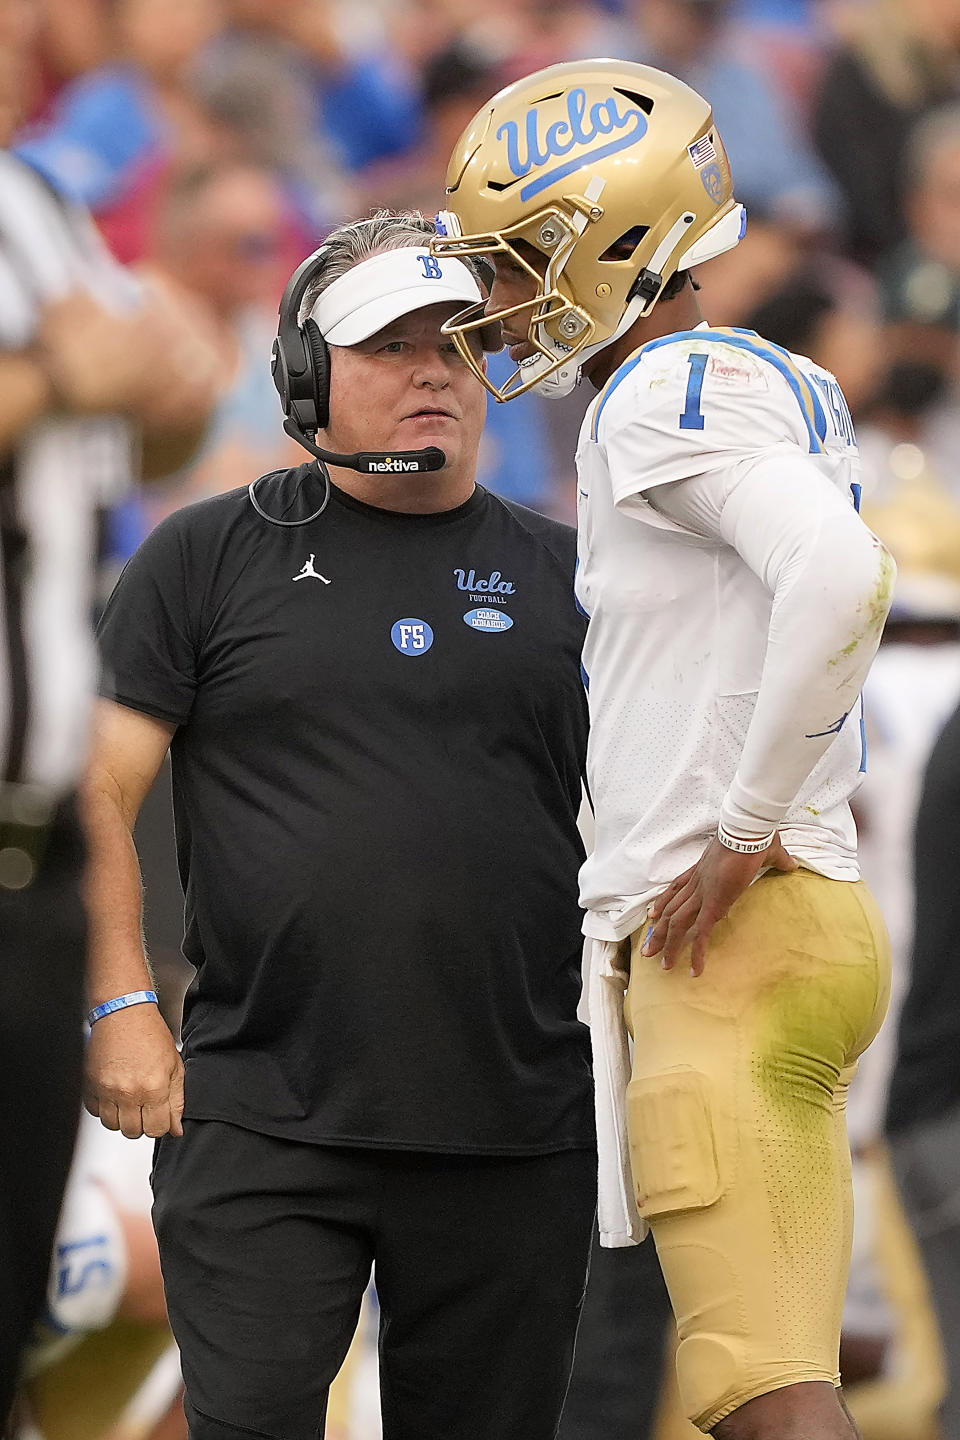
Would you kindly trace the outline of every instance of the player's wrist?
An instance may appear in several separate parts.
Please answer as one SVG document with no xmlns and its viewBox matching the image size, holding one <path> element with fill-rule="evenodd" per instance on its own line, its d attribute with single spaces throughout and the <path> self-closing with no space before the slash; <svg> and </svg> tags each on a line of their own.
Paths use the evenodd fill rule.
<svg viewBox="0 0 960 1440">
<path fill-rule="evenodd" d="M 749 836 L 739 835 L 727 828 L 721 820 L 717 828 L 717 839 L 723 847 L 738 854 L 751 855 L 763 853 L 777 839 L 777 832 L 776 828 L 761 836 Z"/>
<path fill-rule="evenodd" d="M 783 817 L 783 809 L 762 796 L 749 791 L 734 778 L 720 807 L 719 824 L 730 837 L 749 842 L 768 838 L 775 833 Z"/>
</svg>

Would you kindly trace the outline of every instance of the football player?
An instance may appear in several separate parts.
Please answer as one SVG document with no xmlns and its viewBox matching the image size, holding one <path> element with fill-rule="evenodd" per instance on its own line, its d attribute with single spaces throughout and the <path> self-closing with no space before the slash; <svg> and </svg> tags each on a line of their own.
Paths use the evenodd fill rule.
<svg viewBox="0 0 960 1440">
<path fill-rule="evenodd" d="M 850 799 L 864 773 L 860 694 L 889 607 L 895 571 L 891 557 L 858 517 L 858 455 L 850 412 L 833 374 L 746 331 L 712 327 L 701 317 L 691 269 L 737 244 L 746 224 L 709 104 L 677 79 L 644 65 L 602 60 L 553 66 L 500 91 L 466 128 L 450 161 L 435 253 L 491 256 L 497 277 L 487 304 L 460 313 L 446 326 L 467 362 L 502 401 L 532 389 L 562 397 L 584 376 L 598 390 L 579 436 L 579 601 L 590 620 L 583 661 L 592 719 L 588 774 L 596 818 L 596 846 L 581 875 L 601 1157 L 601 1231 L 607 1245 L 634 1243 L 652 1228 L 678 1324 L 678 1382 L 687 1414 L 701 1430 L 730 1440 L 848 1440 L 857 1433 L 839 1395 L 838 1349 L 853 1213 L 843 1103 L 858 1057 L 876 1033 L 888 1004 L 889 946 L 877 906 L 859 877 Z M 492 314 L 502 320 L 516 370 L 499 388 L 485 377 L 468 339 Z"/>
</svg>

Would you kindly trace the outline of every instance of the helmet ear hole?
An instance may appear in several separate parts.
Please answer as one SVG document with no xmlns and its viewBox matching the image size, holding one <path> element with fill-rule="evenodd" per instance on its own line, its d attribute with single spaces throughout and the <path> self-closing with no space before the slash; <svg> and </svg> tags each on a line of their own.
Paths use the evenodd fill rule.
<svg viewBox="0 0 960 1440">
<path fill-rule="evenodd" d="M 601 262 L 612 261 L 626 261 L 632 258 L 633 254 L 643 241 L 649 232 L 649 226 L 643 225 L 635 225 L 627 230 L 602 253 L 599 258 Z"/>
<path fill-rule="evenodd" d="M 311 317 L 304 320 L 302 328 L 310 358 L 313 381 L 315 409 L 318 429 L 325 429 L 329 421 L 330 359 L 328 346 L 317 324 Z"/>
</svg>

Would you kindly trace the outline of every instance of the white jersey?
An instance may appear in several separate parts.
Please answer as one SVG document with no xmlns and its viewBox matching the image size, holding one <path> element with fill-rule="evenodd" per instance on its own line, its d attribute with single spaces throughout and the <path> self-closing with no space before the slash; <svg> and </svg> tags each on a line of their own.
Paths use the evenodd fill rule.
<svg viewBox="0 0 960 1440">
<path fill-rule="evenodd" d="M 650 342 L 619 369 L 586 414 L 578 447 L 579 561 L 575 593 L 590 622 L 582 660 L 592 713 L 587 775 L 596 819 L 596 844 L 580 875 L 586 934 L 619 939 L 639 926 L 649 899 L 696 860 L 716 829 L 722 804 L 736 772 L 756 703 L 771 616 L 772 595 L 732 546 L 694 534 L 651 506 L 653 487 L 727 471 L 759 456 L 806 455 L 853 505 L 859 502 L 859 461 L 853 427 L 840 387 L 831 373 L 748 332 L 702 327 Z M 778 827 L 788 849 L 805 865 L 835 879 L 857 879 L 856 832 L 848 801 L 861 780 L 864 762 L 861 707 L 854 706 Z"/>
</svg>

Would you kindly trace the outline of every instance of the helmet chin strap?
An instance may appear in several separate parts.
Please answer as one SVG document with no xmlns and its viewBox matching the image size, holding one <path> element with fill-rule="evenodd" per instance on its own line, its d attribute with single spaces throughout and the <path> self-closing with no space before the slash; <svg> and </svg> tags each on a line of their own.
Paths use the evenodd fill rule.
<svg viewBox="0 0 960 1440">
<path fill-rule="evenodd" d="M 639 318 L 652 310 L 659 292 L 659 285 L 653 295 L 636 294 L 629 302 L 614 333 L 606 339 L 571 355 L 569 362 L 548 373 L 531 389 L 548 399 L 560 399 L 571 393 L 581 378 L 583 363 L 621 338 Z M 743 236 L 746 228 L 746 213 L 743 206 L 738 205 L 682 256 L 677 269 L 689 268 L 734 247 Z M 678 219 L 658 247 L 647 268 L 659 278 L 660 269 L 666 262 L 695 218 L 692 214 L 686 213 Z M 539 354 L 521 362 L 520 369 L 526 381 L 539 370 L 547 370 L 556 362 L 547 355 Z M 547 336 L 545 344 L 557 359 L 564 353 L 551 338 Z"/>
<path fill-rule="evenodd" d="M 641 315 L 647 302 L 644 297 L 638 295 L 629 302 L 615 332 L 605 340 L 585 348 L 570 357 L 569 363 L 562 365 L 548 374 L 533 387 L 534 392 L 546 398 L 555 399 L 563 398 L 572 392 L 579 382 L 584 363 L 620 338 Z M 548 369 L 553 362 L 548 355 L 539 354 L 520 363 L 520 370 L 526 381 L 535 371 Z M 562 352 L 555 348 L 555 343 L 551 339 L 548 344 L 558 358 Z"/>
</svg>

